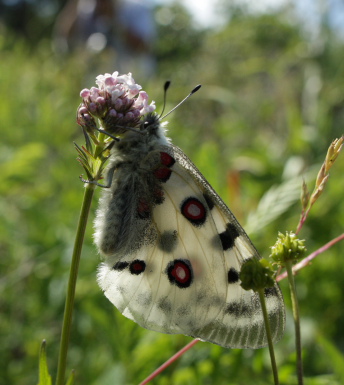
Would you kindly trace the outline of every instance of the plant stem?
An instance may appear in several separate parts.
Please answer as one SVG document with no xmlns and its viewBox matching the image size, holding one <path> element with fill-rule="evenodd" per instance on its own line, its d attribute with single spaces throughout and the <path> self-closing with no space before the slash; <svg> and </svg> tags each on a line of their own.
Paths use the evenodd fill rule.
<svg viewBox="0 0 344 385">
<path fill-rule="evenodd" d="M 65 378 L 67 354 L 70 335 L 74 303 L 76 282 L 77 278 L 81 252 L 90 208 L 95 187 L 95 184 L 87 184 L 85 188 L 84 197 L 80 214 L 77 230 L 74 246 L 70 271 L 68 285 L 63 321 L 61 336 L 56 383 L 56 385 L 63 385 Z"/>
<path fill-rule="evenodd" d="M 289 286 L 291 294 L 292 307 L 293 313 L 295 332 L 295 342 L 297 358 L 297 370 L 298 384 L 303 385 L 303 370 L 302 357 L 301 338 L 300 323 L 299 308 L 297 299 L 295 282 L 292 270 L 292 261 L 286 261 L 286 268 L 288 276 Z"/>
<path fill-rule="evenodd" d="M 304 212 L 304 211 L 302 212 L 301 217 L 296 230 L 295 232 L 296 236 L 301 230 L 308 216 L 310 208 L 309 209 Z"/>
<path fill-rule="evenodd" d="M 264 321 L 267 337 L 270 356 L 275 385 L 279 385 L 279 381 L 277 368 L 274 351 L 272 338 L 270 324 L 267 311 L 264 293 L 264 289 L 259 289 L 258 292 L 260 300 Z"/>
<path fill-rule="evenodd" d="M 148 383 L 175 361 L 179 358 L 187 351 L 197 343 L 200 341 L 198 339 L 194 339 L 184 347 L 171 357 L 163 364 L 151 374 L 143 381 L 138 385 L 145 385 Z"/>
</svg>

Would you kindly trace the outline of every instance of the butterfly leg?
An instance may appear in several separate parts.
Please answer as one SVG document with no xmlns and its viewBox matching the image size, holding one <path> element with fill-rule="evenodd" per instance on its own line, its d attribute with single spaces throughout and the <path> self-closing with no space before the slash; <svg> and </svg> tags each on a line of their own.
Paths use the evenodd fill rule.
<svg viewBox="0 0 344 385">
<path fill-rule="evenodd" d="M 94 128 L 99 132 L 104 134 L 108 136 L 116 141 L 120 141 L 120 139 L 106 131 L 97 127 Z M 120 126 L 116 126 L 116 127 L 121 128 L 138 133 L 142 135 L 146 134 L 145 133 L 140 131 L 137 129 L 133 127 Z"/>
<path fill-rule="evenodd" d="M 101 129 L 97 127 L 94 128 L 101 133 L 102 133 L 108 136 L 116 141 L 120 141 L 120 139 L 114 136 L 106 131 Z"/>
<path fill-rule="evenodd" d="M 112 183 L 113 175 L 116 169 L 117 169 L 117 165 L 115 165 L 108 170 L 107 177 L 107 184 L 105 185 L 101 184 L 94 180 L 86 180 L 82 178 L 82 176 L 79 177 L 80 179 L 83 183 L 94 184 L 97 186 L 104 188 L 110 188 Z"/>
</svg>

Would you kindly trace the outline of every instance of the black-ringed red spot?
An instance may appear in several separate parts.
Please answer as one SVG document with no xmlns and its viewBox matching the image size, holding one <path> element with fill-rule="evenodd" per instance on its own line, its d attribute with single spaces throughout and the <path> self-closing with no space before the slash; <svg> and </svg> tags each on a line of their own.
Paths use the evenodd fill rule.
<svg viewBox="0 0 344 385">
<path fill-rule="evenodd" d="M 194 197 L 190 197 L 183 201 L 181 205 L 181 211 L 182 215 L 194 225 L 196 226 L 200 226 L 205 223 L 207 213 L 206 209 L 203 203 L 198 200 L 198 199 Z"/>
<path fill-rule="evenodd" d="M 134 261 L 130 263 L 129 269 L 132 275 L 138 275 L 144 272 L 146 267 L 146 263 L 144 261 L 140 260 L 134 260 Z"/>
<path fill-rule="evenodd" d="M 159 180 L 162 182 L 167 182 L 170 177 L 172 173 L 172 171 L 167 167 L 163 166 L 161 167 L 160 167 L 154 171 L 154 176 Z"/>
<path fill-rule="evenodd" d="M 192 283 L 193 279 L 193 272 L 191 264 L 188 260 L 181 259 L 177 259 L 172 261 L 168 264 L 166 269 L 166 273 L 171 284 L 175 285 L 180 288 L 185 288 L 189 287 Z"/>
<path fill-rule="evenodd" d="M 165 152 L 160 152 L 160 158 L 161 164 L 169 168 L 172 167 L 175 162 L 175 159 L 167 153 Z"/>
</svg>

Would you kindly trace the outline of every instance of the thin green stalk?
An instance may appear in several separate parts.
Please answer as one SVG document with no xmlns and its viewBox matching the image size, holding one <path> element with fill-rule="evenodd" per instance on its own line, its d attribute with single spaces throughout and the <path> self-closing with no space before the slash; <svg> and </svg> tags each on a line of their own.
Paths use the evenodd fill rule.
<svg viewBox="0 0 344 385">
<path fill-rule="evenodd" d="M 277 368 L 274 351 L 272 338 L 270 324 L 267 311 L 264 293 L 264 289 L 259 289 L 258 292 L 260 299 L 261 306 L 264 319 L 264 321 L 268 343 L 269 350 L 274 380 L 275 385 L 279 385 L 279 381 Z"/>
<path fill-rule="evenodd" d="M 93 184 L 87 184 L 85 188 L 84 197 L 80 214 L 77 230 L 72 258 L 67 292 L 61 336 L 60 347 L 57 372 L 56 385 L 63 385 L 65 380 L 67 354 L 70 335 L 74 303 L 76 282 L 77 278 L 81 252 L 90 208 L 92 201 L 95 185 Z"/>
<path fill-rule="evenodd" d="M 301 336 L 300 323 L 299 308 L 297 298 L 295 282 L 294 277 L 292 270 L 292 261 L 286 261 L 286 268 L 288 276 L 289 286 L 291 294 L 292 306 L 294 320 L 295 334 L 295 342 L 297 358 L 297 370 L 298 384 L 303 385 L 303 368 L 302 357 Z"/>
</svg>

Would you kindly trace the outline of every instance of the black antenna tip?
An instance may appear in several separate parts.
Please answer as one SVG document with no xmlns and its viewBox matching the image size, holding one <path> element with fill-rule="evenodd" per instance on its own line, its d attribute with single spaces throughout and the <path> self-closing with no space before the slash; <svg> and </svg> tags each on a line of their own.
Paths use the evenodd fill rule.
<svg viewBox="0 0 344 385">
<path fill-rule="evenodd" d="M 202 85 L 200 84 L 198 85 L 192 90 L 190 94 L 194 94 L 196 92 L 200 89 Z"/>
<path fill-rule="evenodd" d="M 168 80 L 168 81 L 165 82 L 164 87 L 164 91 L 166 92 L 169 87 L 171 83 L 172 82 Z"/>
</svg>

